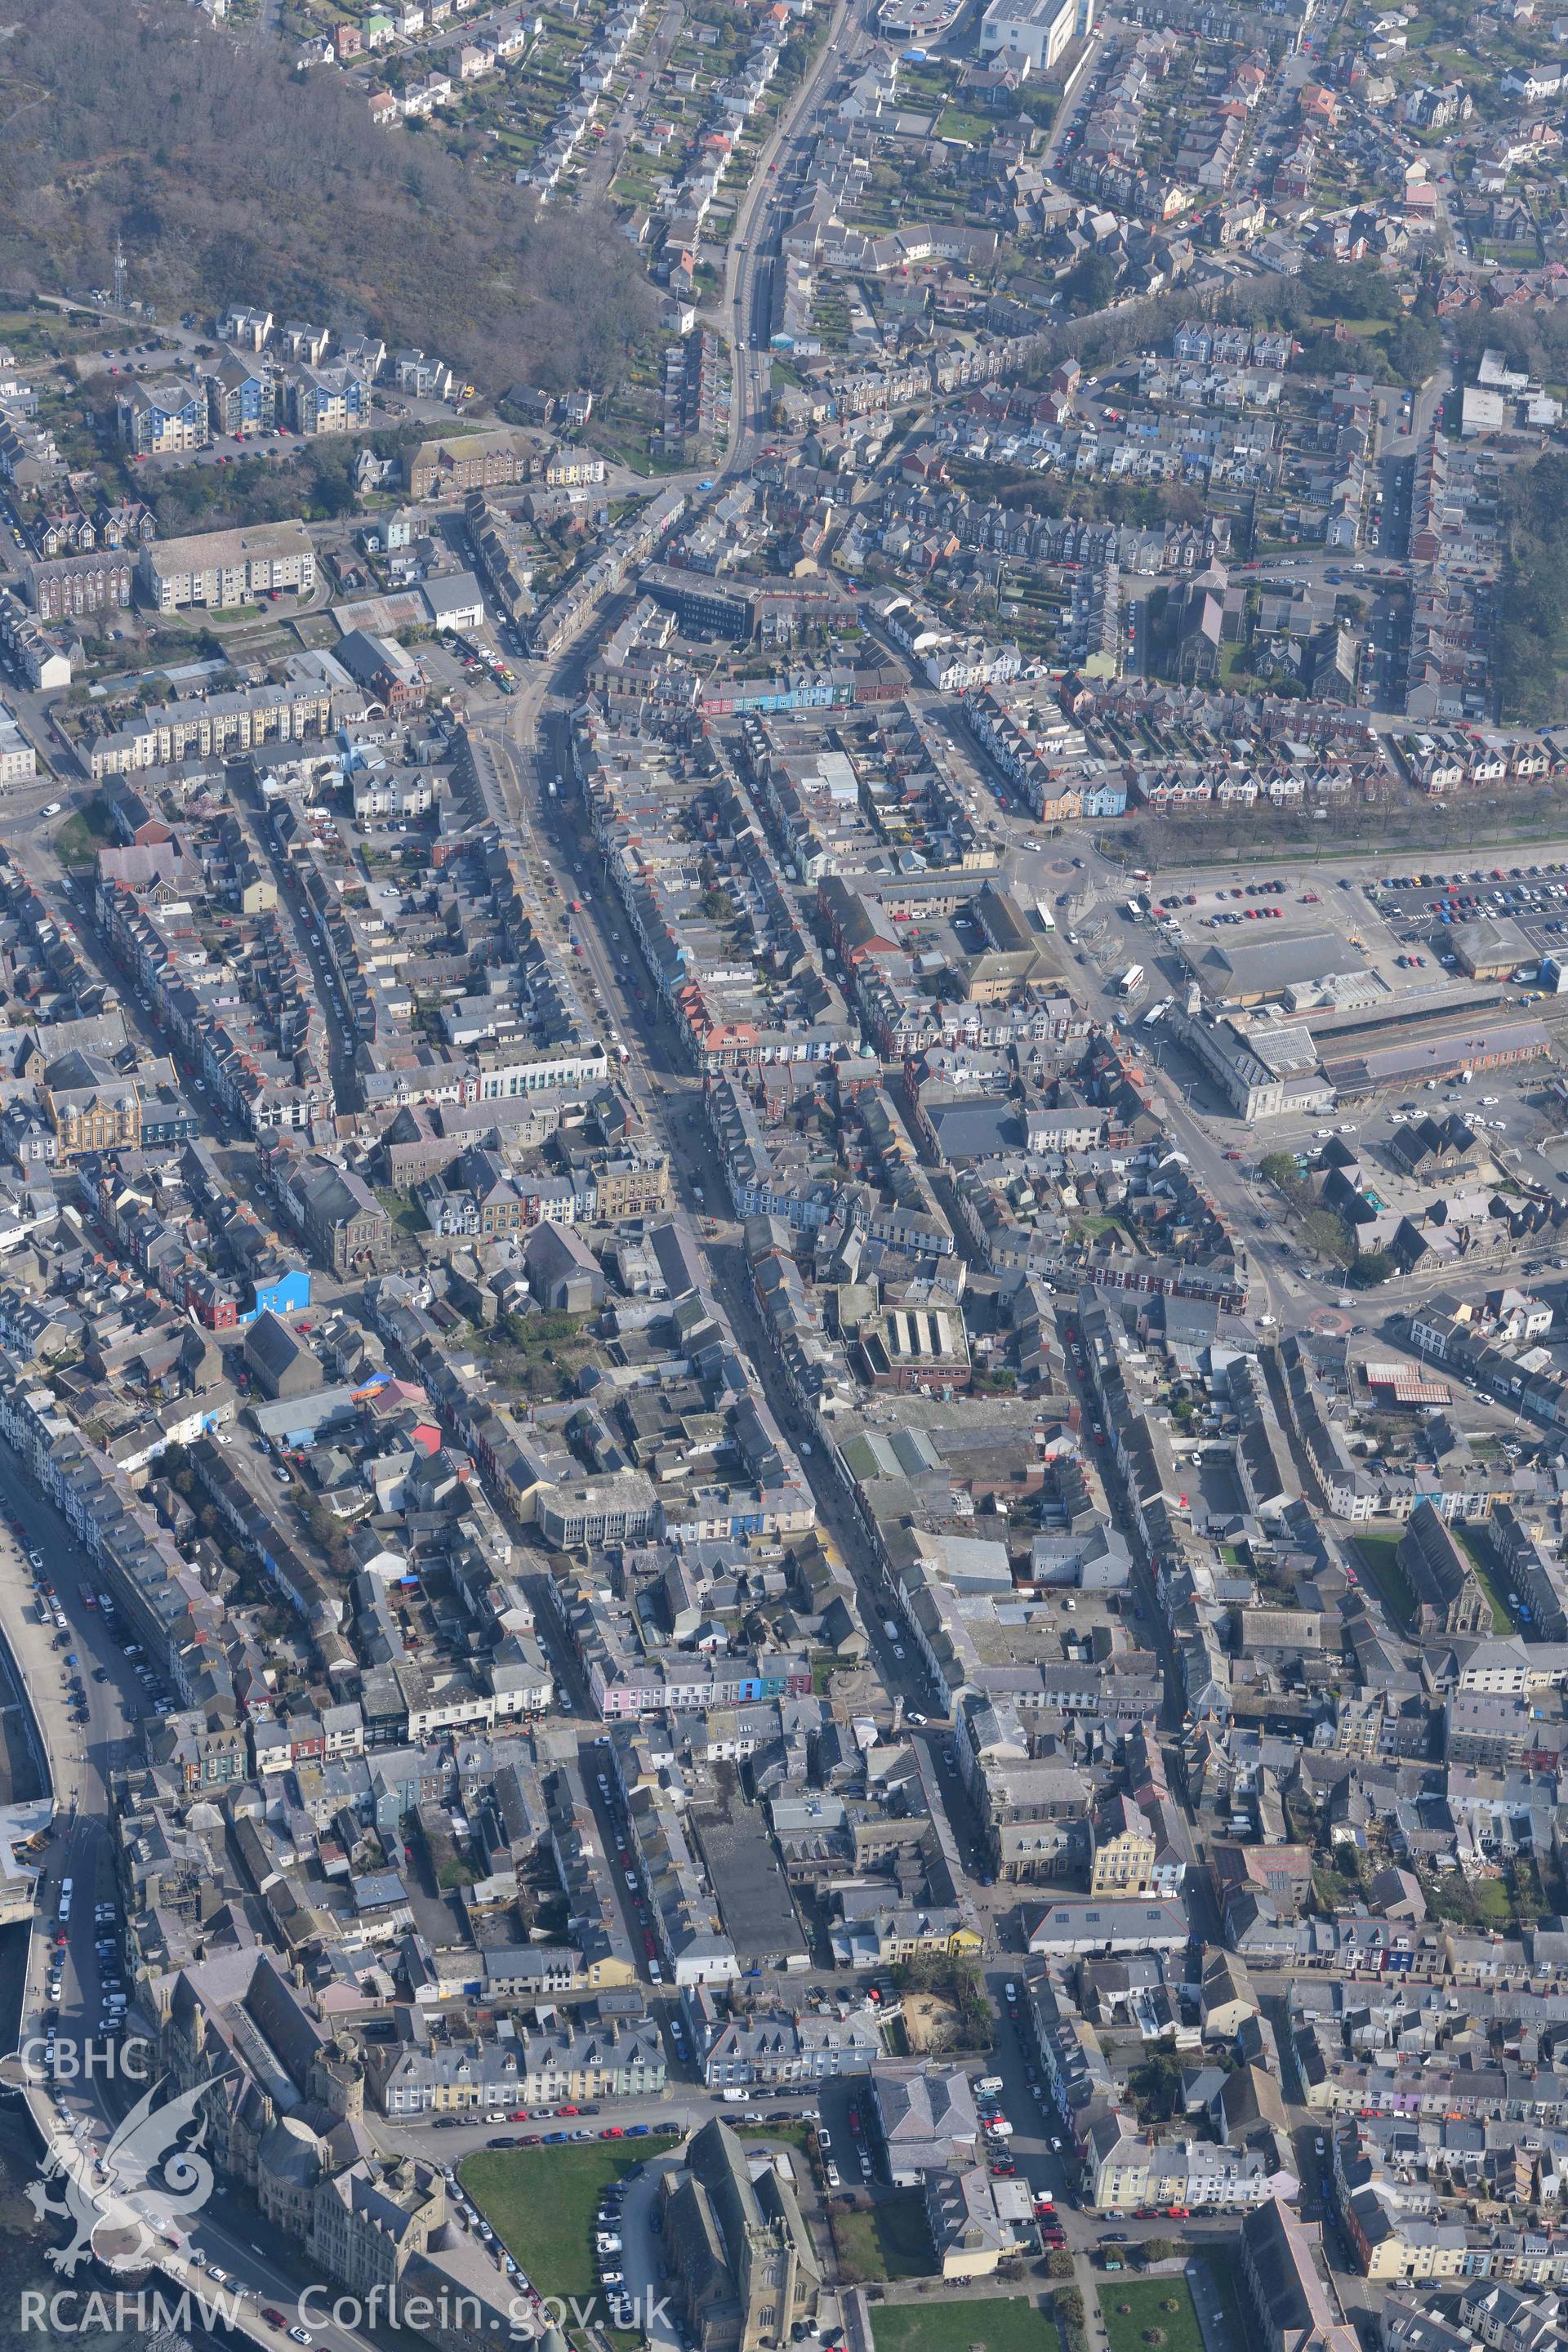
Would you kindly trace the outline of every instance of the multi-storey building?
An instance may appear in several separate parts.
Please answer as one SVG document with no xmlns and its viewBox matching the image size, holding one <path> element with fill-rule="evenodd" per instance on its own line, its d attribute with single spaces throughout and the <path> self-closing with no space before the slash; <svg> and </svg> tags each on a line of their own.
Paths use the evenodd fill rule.
<svg viewBox="0 0 1568 2352">
<path fill-rule="evenodd" d="M 145 714 L 131 727 L 91 739 L 86 748 L 87 765 L 94 779 L 169 764 L 187 758 L 232 756 L 267 743 L 319 740 L 331 733 L 332 699 L 326 688 L 267 686 L 163 705 Z"/>
<path fill-rule="evenodd" d="M 363 2296 L 394 2284 L 413 2255 L 423 2252 L 446 2221 L 445 2187 L 437 2168 L 415 2159 L 374 2165 L 363 2160 L 316 2185 L 309 2250 L 353 2293 Z"/>
<path fill-rule="evenodd" d="M 163 612 L 191 605 L 219 607 L 237 605 L 252 597 L 288 589 L 306 596 L 315 588 L 317 562 L 309 532 L 301 520 L 289 520 L 149 543 L 141 550 L 138 580 L 152 603 Z"/>
<path fill-rule="evenodd" d="M 542 469 L 542 452 L 531 438 L 514 430 L 500 430 L 426 442 L 409 452 L 406 461 L 409 495 L 419 499 L 510 485 L 533 479 Z"/>
<path fill-rule="evenodd" d="M 131 605 L 135 561 L 129 550 L 106 549 L 63 557 L 29 566 L 25 582 L 27 599 L 41 621 L 47 622 Z"/>
<path fill-rule="evenodd" d="M 121 393 L 117 403 L 118 430 L 122 446 L 134 457 L 187 453 L 209 446 L 211 432 L 207 397 L 202 385 L 173 377 L 157 383 L 133 383 Z"/>
<path fill-rule="evenodd" d="M 37 756 L 33 746 L 24 735 L 13 713 L 0 701 L 0 788 L 6 788 L 33 781 L 37 774 Z"/>
<path fill-rule="evenodd" d="M 48 1065 L 41 1084 L 41 1099 L 56 1130 L 58 1156 L 64 1159 L 108 1149 L 141 1149 L 141 1096 L 135 1082 L 121 1076 L 111 1064 L 75 1049 Z"/>
<path fill-rule="evenodd" d="M 215 434 L 247 437 L 270 429 L 276 421 L 276 387 L 272 372 L 229 352 L 204 377 L 209 419 Z"/>
<path fill-rule="evenodd" d="M 1095 1822 L 1089 1891 L 1093 1895 L 1144 1893 L 1152 1883 L 1157 1848 L 1154 1837 L 1143 1814 L 1128 1796 L 1119 1795 L 1110 1800 Z"/>
<path fill-rule="evenodd" d="M 353 431 L 369 424 L 371 414 L 371 392 L 368 381 L 362 373 L 343 366 L 304 368 L 287 385 L 288 415 L 292 428 L 306 437 Z"/>
<path fill-rule="evenodd" d="M 371 2093 L 385 2114 L 397 2116 L 427 2113 L 505 2112 L 522 2105 L 658 2095 L 666 2087 L 666 2063 L 658 2031 L 645 2023 L 621 2026 L 601 2020 L 591 2011 L 571 2011 L 559 2029 L 521 2032 L 504 2042 L 465 2035 L 436 2040 L 425 2047 L 394 2043 L 367 2045 L 366 2063 Z"/>
</svg>

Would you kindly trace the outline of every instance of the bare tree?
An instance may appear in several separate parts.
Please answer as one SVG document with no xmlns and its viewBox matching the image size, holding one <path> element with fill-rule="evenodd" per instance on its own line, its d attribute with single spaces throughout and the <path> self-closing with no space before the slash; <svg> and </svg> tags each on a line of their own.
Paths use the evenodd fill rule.
<svg viewBox="0 0 1568 2352">
<path fill-rule="evenodd" d="M 166 304 L 210 308 L 238 300 L 437 351 L 496 394 L 521 381 L 552 388 L 613 385 L 649 322 L 651 301 L 631 250 L 602 207 L 540 209 L 522 189 L 447 152 L 436 134 L 387 133 L 371 126 L 357 89 L 332 73 L 299 77 L 272 40 L 237 45 L 180 5 L 140 9 L 130 0 L 21 0 L 18 29 L 0 56 L 0 276 L 9 287 L 42 290 L 108 281 L 116 236 L 123 235 L 135 287 Z"/>
</svg>

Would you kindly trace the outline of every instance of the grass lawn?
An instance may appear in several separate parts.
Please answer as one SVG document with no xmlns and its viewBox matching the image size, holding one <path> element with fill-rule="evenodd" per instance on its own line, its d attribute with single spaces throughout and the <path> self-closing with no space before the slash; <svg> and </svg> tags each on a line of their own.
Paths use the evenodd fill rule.
<svg viewBox="0 0 1568 2352">
<path fill-rule="evenodd" d="M 867 2210 L 835 2210 L 832 2227 L 845 2274 L 858 2282 L 889 2280 L 932 2275 L 936 2265 L 926 2218 L 922 2192 L 906 2189 L 881 2199 Z"/>
<path fill-rule="evenodd" d="M 1549 1906 L 1539 1871 L 1525 1858 L 1512 1866 L 1503 1879 L 1484 1879 L 1471 1885 L 1457 1873 L 1447 1874 L 1433 1884 L 1428 1892 L 1428 1907 L 1432 1917 L 1512 1935 L 1542 1917 Z"/>
<path fill-rule="evenodd" d="M 1484 1538 L 1473 1535 L 1462 1525 L 1455 1524 L 1453 1532 L 1459 1545 L 1469 1559 L 1492 1611 L 1494 1633 L 1506 1636 L 1514 1631 L 1511 1614 L 1507 1605 L 1503 1590 L 1499 1584 L 1489 1545 Z"/>
<path fill-rule="evenodd" d="M 1145 2333 L 1156 2327 L 1163 2332 L 1166 2352 L 1204 2352 L 1202 2334 L 1185 2278 L 1175 2276 L 1133 2281 L 1124 2277 L 1097 2290 L 1111 2352 L 1146 2352 Z M 1169 2302 L 1177 2306 L 1171 2311 L 1164 2307 Z"/>
<path fill-rule="evenodd" d="M 1333 317 L 1325 314 L 1313 316 L 1312 325 L 1321 331 L 1331 331 L 1337 324 L 1343 327 L 1346 331 L 1363 337 L 1373 336 L 1386 331 L 1392 322 L 1383 319 L 1366 319 L 1336 320 Z"/>
<path fill-rule="evenodd" d="M 1243 2352 L 1249 2340 L 1249 2330 L 1244 2319 L 1236 2290 L 1234 2268 L 1229 2262 L 1205 2255 L 1198 2258 L 1205 2276 L 1220 2306 L 1231 2352 Z"/>
<path fill-rule="evenodd" d="M 391 1223 L 410 1236 L 428 1229 L 428 1221 L 421 1203 L 410 1194 L 404 1194 L 389 1189 L 378 1188 L 376 1196 Z"/>
<path fill-rule="evenodd" d="M 813 2127 L 804 2122 L 792 2122 L 768 2126 L 754 2126 L 742 2129 L 737 2136 L 743 2141 L 786 2147 L 795 2152 L 797 2180 L 802 2173 L 809 2177 L 809 2155 L 813 2136 Z"/>
<path fill-rule="evenodd" d="M 593 2242 L 595 2214 L 602 2189 L 631 2170 L 647 2153 L 666 2147 L 667 2138 L 636 2142 L 586 2143 L 561 2148 L 479 2152 L 458 2168 L 461 2184 L 542 2295 L 589 2298 L 595 2291 Z"/>
<path fill-rule="evenodd" d="M 1368 1579 L 1399 1630 L 1407 1631 L 1415 1615 L 1415 1597 L 1402 1570 L 1397 1565 L 1395 1555 L 1402 1538 L 1397 1535 L 1373 1535 L 1363 1533 L 1354 1538 L 1354 1550 Z"/>
<path fill-rule="evenodd" d="M 91 866 L 99 847 L 109 843 L 109 817 L 106 804 L 100 796 L 74 812 L 60 824 L 54 835 L 53 847 L 60 864 L 70 867 Z"/>
<path fill-rule="evenodd" d="M 995 125 L 985 118 L 970 112 L 955 105 L 950 104 L 944 109 L 935 135 L 961 139 L 972 146 L 982 145 L 987 142 Z"/>
<path fill-rule="evenodd" d="M 1055 2332 L 1036 2305 L 1025 2298 L 986 2298 L 955 2302 L 901 2305 L 874 2307 L 871 2315 L 875 2352 L 970 2352 L 971 2345 L 983 2345 L 985 2352 L 1053 2352 Z"/>
</svg>

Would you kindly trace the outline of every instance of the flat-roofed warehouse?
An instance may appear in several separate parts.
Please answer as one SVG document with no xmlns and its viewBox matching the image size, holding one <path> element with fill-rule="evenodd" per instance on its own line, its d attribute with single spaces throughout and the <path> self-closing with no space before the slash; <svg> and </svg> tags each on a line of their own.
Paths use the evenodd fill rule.
<svg viewBox="0 0 1568 2352">
<path fill-rule="evenodd" d="M 287 589 L 303 595 L 314 591 L 317 559 L 305 523 L 293 520 L 145 543 L 141 551 L 138 578 L 145 593 L 161 612 L 195 604 L 213 608 L 233 607 L 258 594 Z"/>
<path fill-rule="evenodd" d="M 1289 990 L 1364 970 L 1363 961 L 1339 933 L 1327 929 L 1211 946 L 1188 960 L 1194 977 L 1206 1000 L 1218 1006 L 1239 1007 L 1283 997 Z"/>
<path fill-rule="evenodd" d="M 1507 918 L 1484 917 L 1447 929 L 1447 945 L 1468 977 L 1483 981 L 1505 978 L 1518 966 L 1534 963 L 1538 953 L 1516 921 Z"/>
</svg>

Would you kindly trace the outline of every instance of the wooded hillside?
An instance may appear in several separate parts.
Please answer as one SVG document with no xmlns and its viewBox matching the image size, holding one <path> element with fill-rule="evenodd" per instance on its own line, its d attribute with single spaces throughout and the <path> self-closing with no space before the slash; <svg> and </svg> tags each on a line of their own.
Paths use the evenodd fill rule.
<svg viewBox="0 0 1568 2352">
<path fill-rule="evenodd" d="M 432 133 L 372 128 L 360 89 L 328 68 L 296 76 L 275 41 L 211 29 L 198 10 L 166 0 L 15 0 L 0 47 L 0 283 L 12 289 L 73 290 L 111 283 L 115 234 L 124 234 L 132 292 L 205 312 L 234 299 L 440 352 L 494 394 L 521 380 L 554 389 L 611 383 L 648 316 L 648 294 L 631 251 L 605 213 L 561 205 L 537 214 L 530 195 L 445 152 Z"/>
</svg>

